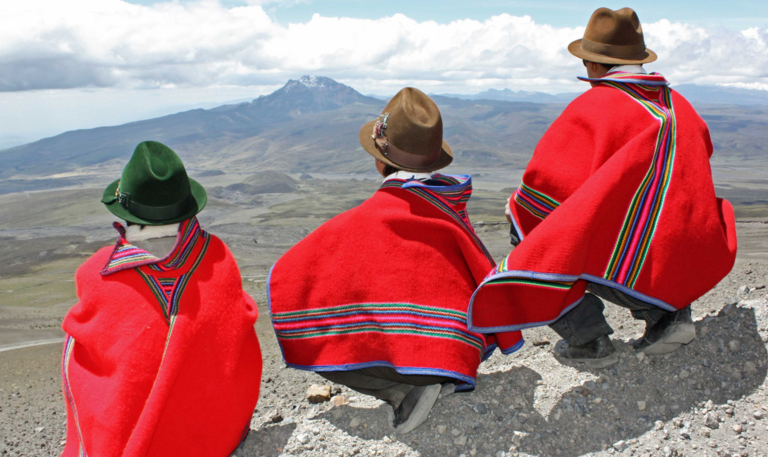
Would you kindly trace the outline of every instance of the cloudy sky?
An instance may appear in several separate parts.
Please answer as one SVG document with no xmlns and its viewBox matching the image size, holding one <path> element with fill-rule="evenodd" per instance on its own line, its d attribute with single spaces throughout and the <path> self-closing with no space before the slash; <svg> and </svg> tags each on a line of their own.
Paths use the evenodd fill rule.
<svg viewBox="0 0 768 457">
<path fill-rule="evenodd" d="M 464 1 L 252 0 L 206 0 L 163 2 L 148 0 L 0 0 L 0 148 L 75 129 L 117 124 L 196 107 L 211 107 L 222 102 L 255 98 L 305 74 L 331 77 L 367 94 L 389 95 L 408 84 L 431 93 L 476 93 L 490 88 L 539 91 L 553 93 L 579 91 L 586 88 L 574 78 L 584 71 L 579 61 L 566 52 L 567 43 L 581 37 L 591 12 L 600 5 L 620 9 L 629 2 L 517 1 L 484 0 Z M 648 68 L 665 74 L 673 83 L 724 84 L 768 90 L 768 1 L 676 1 L 646 0 L 634 6 L 643 22 L 647 45 L 661 57 Z"/>
</svg>

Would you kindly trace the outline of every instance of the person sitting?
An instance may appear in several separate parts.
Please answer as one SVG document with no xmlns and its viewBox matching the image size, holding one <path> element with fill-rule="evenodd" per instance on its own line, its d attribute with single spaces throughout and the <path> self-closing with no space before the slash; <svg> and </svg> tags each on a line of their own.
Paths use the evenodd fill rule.
<svg viewBox="0 0 768 457">
<path fill-rule="evenodd" d="M 67 314 L 62 326 L 66 336 L 63 358 L 63 389 L 67 406 L 67 440 L 62 456 L 229 456 L 245 438 L 259 394 L 262 360 L 254 325 L 258 314 L 254 301 L 242 290 L 240 273 L 232 254 L 221 240 L 202 229 L 196 215 L 206 206 L 207 194 L 200 184 L 189 178 L 177 153 L 160 143 L 148 141 L 138 144 L 120 179 L 108 185 L 101 200 L 116 217 L 127 222 L 127 228 L 115 221 L 118 237 L 116 245 L 99 250 L 76 271 L 76 282 L 79 301 Z"/>
<path fill-rule="evenodd" d="M 618 354 L 609 337 L 613 331 L 603 316 L 603 299 L 631 310 L 633 316 L 646 322 L 645 334 L 634 342 L 635 349 L 650 355 L 670 353 L 696 337 L 689 305 L 716 285 L 733 268 L 737 245 L 733 207 L 726 201 L 716 197 L 709 162 L 713 149 L 707 125 L 685 98 L 670 88 L 662 74 L 648 73 L 641 65 L 655 61 L 656 55 L 645 46 L 641 24 L 635 12 L 628 8 L 615 11 L 602 7 L 593 13 L 582 39 L 571 43 L 568 51 L 583 60 L 592 88 L 572 102 L 541 139 L 523 176 L 523 182 L 510 199 L 507 212 L 519 244 L 479 288 L 469 309 L 470 330 L 480 332 L 515 332 L 528 327 L 549 324 L 562 338 L 553 351 L 559 358 L 599 369 L 618 362 Z"/>
<path fill-rule="evenodd" d="M 473 291 L 494 263 L 470 224 L 465 206 L 471 194 L 471 177 L 434 173 L 452 163 L 452 150 L 443 139 L 442 119 L 438 108 L 428 96 L 414 88 L 404 88 L 387 105 L 380 117 L 364 125 L 358 135 L 363 149 L 375 158 L 376 169 L 385 178 L 379 190 L 361 205 L 329 220 L 289 250 L 271 269 L 268 294 L 272 321 L 287 366 L 313 371 L 327 379 L 388 403 L 392 408 L 392 423 L 397 433 L 408 433 L 425 421 L 444 387 L 446 395 L 457 385 L 459 390 L 472 388 L 483 357 L 495 347 L 492 339 L 466 330 L 467 303 Z"/>
</svg>

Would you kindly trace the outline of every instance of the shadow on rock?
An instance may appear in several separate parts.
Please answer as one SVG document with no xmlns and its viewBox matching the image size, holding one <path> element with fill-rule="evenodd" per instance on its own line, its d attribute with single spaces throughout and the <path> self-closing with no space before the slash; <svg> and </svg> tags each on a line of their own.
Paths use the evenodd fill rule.
<svg viewBox="0 0 768 457">
<path fill-rule="evenodd" d="M 534 394 L 541 376 L 529 367 L 514 367 L 508 371 L 479 376 L 477 390 L 471 393 L 455 394 L 439 400 L 426 423 L 410 434 L 394 437 L 425 456 L 457 456 L 477 449 L 477 455 L 492 455 L 512 449 L 534 455 L 574 456 L 602 450 L 613 443 L 638 437 L 654 429 L 654 421 L 667 421 L 709 401 L 716 405 L 753 393 L 765 380 L 768 354 L 757 330 L 754 310 L 734 308 L 696 324 L 698 339 L 668 356 L 638 357 L 632 348 L 621 342 L 615 342 L 621 353 L 620 363 L 604 370 L 590 370 L 598 379 L 569 390 L 558 399 L 545 418 L 534 406 Z M 394 435 L 388 420 L 388 406 L 383 405 L 376 409 L 336 408 L 320 416 L 351 435 L 370 440 Z M 536 395 L 542 400 L 552 394 L 544 384 Z M 673 432 L 685 438 L 685 429 Z"/>
<path fill-rule="evenodd" d="M 696 324 L 698 337 L 694 342 L 669 355 L 639 358 L 629 346 L 621 344 L 622 362 L 605 370 L 593 370 L 599 382 L 588 382 L 566 393 L 553 408 L 548 419 L 532 423 L 528 435 L 519 437 L 516 444 L 519 450 L 534 454 L 575 455 L 600 450 L 613 443 L 638 437 L 652 429 L 656 420 L 666 421 L 711 400 L 716 406 L 752 393 L 765 381 L 768 355 L 758 332 L 754 311 L 750 309 L 733 308 L 717 317 L 710 317 Z M 680 430 L 679 434 L 684 437 L 690 430 Z"/>
<path fill-rule="evenodd" d="M 280 455 L 285 447 L 297 426 L 295 423 L 285 425 L 276 425 L 263 427 L 257 430 L 251 430 L 248 435 L 242 454 L 247 457 L 253 457 L 257 456 L 272 457 Z"/>
</svg>

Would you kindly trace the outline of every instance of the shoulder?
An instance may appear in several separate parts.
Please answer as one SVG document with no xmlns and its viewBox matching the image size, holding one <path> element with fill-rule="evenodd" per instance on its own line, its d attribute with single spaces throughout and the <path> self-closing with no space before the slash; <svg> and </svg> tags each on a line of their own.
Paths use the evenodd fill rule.
<svg viewBox="0 0 768 457">
<path fill-rule="evenodd" d="M 309 249 L 313 249 L 318 246 L 333 246 L 355 237 L 370 230 L 378 225 L 388 212 L 386 208 L 394 206 L 394 201 L 399 199 L 390 192 L 391 190 L 402 192 L 402 190 L 394 188 L 380 190 L 356 207 L 340 213 L 322 224 L 300 240 L 284 254 L 284 256 L 299 255 Z"/>
<path fill-rule="evenodd" d="M 566 129 L 569 124 L 572 130 L 580 131 L 584 130 L 598 132 L 609 135 L 622 134 L 628 129 L 634 130 L 645 125 L 649 122 L 654 122 L 642 105 L 622 91 L 613 87 L 601 84 L 588 90 L 570 103 L 556 122 L 559 129 Z"/>
<path fill-rule="evenodd" d="M 393 203 L 392 194 L 402 192 L 402 189 L 396 188 L 386 188 L 377 191 L 370 197 L 357 206 L 341 213 L 333 217 L 324 223 L 313 232 L 314 233 L 344 229 L 346 230 L 353 226 L 360 225 L 361 221 L 371 219 L 381 212 L 382 209 Z"/>
<path fill-rule="evenodd" d="M 678 107 L 682 107 L 689 108 L 693 111 L 693 108 L 689 101 L 681 94 L 677 91 L 673 89 L 670 89 L 672 96 L 673 103 Z"/>
<path fill-rule="evenodd" d="M 672 89 L 671 91 L 672 97 L 672 101 L 674 109 L 677 115 L 685 115 L 699 121 L 703 124 L 705 124 L 704 120 L 700 116 L 695 109 L 687 99 L 682 95 L 678 92 Z"/>
<path fill-rule="evenodd" d="M 236 266 L 236 262 L 231 251 L 225 242 L 215 235 L 211 234 L 210 232 L 206 232 L 205 250 L 204 254 L 203 262 L 211 264 L 221 264 L 221 266 L 227 267 Z"/>
<path fill-rule="evenodd" d="M 237 261 L 232 252 L 225 242 L 218 237 L 208 232 L 206 243 L 206 251 L 201 255 L 205 256 L 200 260 L 199 266 L 195 269 L 203 276 L 196 275 L 196 277 L 213 278 L 214 282 L 220 286 L 227 284 L 240 284 L 241 280 L 239 267 Z"/>
<path fill-rule="evenodd" d="M 86 279 L 95 275 L 100 277 L 101 272 L 107 264 L 115 248 L 114 246 L 107 246 L 100 249 L 90 257 L 77 269 L 76 276 L 76 281 L 86 280 Z"/>
<path fill-rule="evenodd" d="M 616 111 L 617 107 L 632 102 L 629 98 L 614 88 L 603 85 L 599 85 L 589 89 L 572 101 L 563 112 L 563 116 L 597 117 L 604 117 L 606 110 Z"/>
<path fill-rule="evenodd" d="M 621 127 L 617 117 L 605 113 L 620 113 L 626 111 L 623 104 L 627 101 L 621 97 L 627 98 L 614 89 L 603 86 L 598 86 L 589 89 L 572 101 L 550 127 L 539 144 L 549 147 L 553 141 L 558 144 L 557 148 L 561 147 L 562 142 L 570 144 L 574 141 L 587 141 L 599 132 L 605 133 Z"/>
</svg>

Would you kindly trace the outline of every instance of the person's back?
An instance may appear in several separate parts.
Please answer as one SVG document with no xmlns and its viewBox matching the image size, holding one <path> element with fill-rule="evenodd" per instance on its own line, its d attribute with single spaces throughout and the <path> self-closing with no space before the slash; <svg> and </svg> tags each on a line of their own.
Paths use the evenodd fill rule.
<svg viewBox="0 0 768 457">
<path fill-rule="evenodd" d="M 386 178 L 380 189 L 361 205 L 328 221 L 282 256 L 270 272 L 269 295 L 273 323 L 288 366 L 314 371 L 328 379 L 387 402 L 393 407 L 395 431 L 406 434 L 425 420 L 443 387 L 452 391 L 454 384 L 466 389 L 474 386 L 477 368 L 487 352 L 493 348 L 492 340 L 466 330 L 467 303 L 477 285 L 492 267 L 494 262 L 471 227 L 465 207 L 472 190 L 469 176 L 451 176 L 432 173 L 451 162 L 450 148 L 442 140 L 442 125 L 437 107 L 426 95 L 414 89 L 404 89 L 390 102 L 379 119 L 362 127 L 359 138 L 364 149 L 376 158 L 377 169 Z"/>
<path fill-rule="evenodd" d="M 243 292 L 238 268 L 225 243 L 202 229 L 195 215 L 205 206 L 205 193 L 201 186 L 188 178 L 174 152 L 157 143 L 141 143 L 121 179 L 106 189 L 103 201 L 114 214 L 130 223 L 127 229 L 115 222 L 119 237 L 115 246 L 102 248 L 78 269 L 76 280 L 79 302 L 69 311 L 63 323 L 66 339 L 63 363 L 64 391 L 68 407 L 67 443 L 62 455 L 133 456 L 230 456 L 247 432 L 259 392 L 261 369 L 261 354 L 253 326 L 258 314 L 254 302 Z M 158 194 L 172 196 L 177 186 L 184 187 L 178 204 L 164 204 Z M 152 192 L 146 192 L 151 182 L 156 186 Z"/>
<path fill-rule="evenodd" d="M 455 182 L 452 189 L 465 196 L 472 187 L 467 177 L 433 175 L 444 182 L 393 179 L 385 181 L 380 190 L 359 206 L 330 220 L 292 248 L 277 263 L 270 274 L 269 291 L 273 323 L 289 364 L 301 367 L 341 366 L 363 364 L 397 367 L 398 372 L 408 375 L 409 367 L 418 367 L 417 372 L 448 376 L 473 385 L 475 372 L 486 345 L 483 337 L 468 333 L 463 322 L 469 297 L 493 263 L 467 223 L 460 219 L 455 208 L 438 206 L 446 196 L 445 182 Z M 446 358 L 434 357 L 437 346 Z"/>
<path fill-rule="evenodd" d="M 646 333 L 633 346 L 649 355 L 669 353 L 696 338 L 689 305 L 717 284 L 732 268 L 737 250 L 733 209 L 728 202 L 716 197 L 709 164 L 712 148 L 707 126 L 687 101 L 670 87 L 663 75 L 647 72 L 641 65 L 657 59 L 645 46 L 639 20 L 632 9 L 613 11 L 601 7 L 593 14 L 584 39 L 573 42 L 568 50 L 583 59 L 592 88 L 572 102 L 541 139 L 523 177 L 523 182 L 510 200 L 509 214 L 519 245 L 477 291 L 470 307 L 470 329 L 482 332 L 515 331 L 537 325 L 549 325 L 563 338 L 554 351 L 559 357 L 598 368 L 618 362 L 618 354 L 608 336 L 613 332 L 603 316 L 603 299 L 632 310 L 633 316 L 646 321 Z"/>
</svg>

